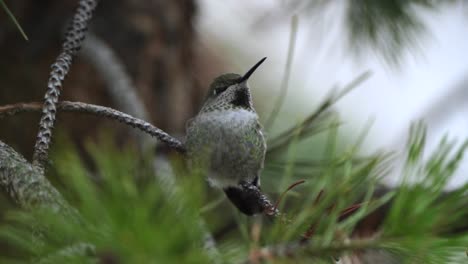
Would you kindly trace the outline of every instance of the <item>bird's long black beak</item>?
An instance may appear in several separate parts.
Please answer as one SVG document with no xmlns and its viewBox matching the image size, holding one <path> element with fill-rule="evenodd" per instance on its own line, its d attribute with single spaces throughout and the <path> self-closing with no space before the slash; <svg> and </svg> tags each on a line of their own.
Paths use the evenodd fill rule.
<svg viewBox="0 0 468 264">
<path fill-rule="evenodd" d="M 249 78 L 255 71 L 267 58 L 268 57 L 264 57 L 251 68 L 242 76 L 240 81 L 239 82 L 239 83 L 247 81 Z"/>
</svg>

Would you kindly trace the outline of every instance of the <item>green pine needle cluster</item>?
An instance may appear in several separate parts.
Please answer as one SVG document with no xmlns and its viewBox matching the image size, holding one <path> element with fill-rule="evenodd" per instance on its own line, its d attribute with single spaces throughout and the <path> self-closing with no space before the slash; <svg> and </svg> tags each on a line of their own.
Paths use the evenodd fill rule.
<svg viewBox="0 0 468 264">
<path fill-rule="evenodd" d="M 315 167 L 308 176 L 304 167 L 296 167 L 298 161 L 307 162 L 307 158 L 296 153 L 297 142 L 291 141 L 284 165 L 264 172 L 263 180 L 276 187 L 267 191 L 275 197 L 300 178 L 306 181 L 284 194 L 278 206 L 283 215 L 274 219 L 242 216 L 226 201 L 208 207 L 219 194 L 208 187 L 203 177 L 180 170 L 176 178 L 176 187 L 162 186 L 150 165 L 149 158 L 141 158 L 133 148 L 118 149 L 102 136 L 99 145 L 87 143 L 87 151 L 93 160 L 85 162 L 70 143 L 62 140 L 53 156 L 55 173 L 63 195 L 83 215 L 79 222 L 64 218 L 51 211 L 13 211 L 8 213 L 0 229 L 0 241 L 8 245 L 10 254 L 0 258 L 1 263 L 209 263 L 214 259 L 204 248 L 207 230 L 215 236 L 219 263 L 241 263 L 272 259 L 275 264 L 309 260 L 318 263 L 333 263 L 334 259 L 356 253 L 377 252 L 398 263 L 462 263 L 467 260 L 468 234 L 466 230 L 468 215 L 468 183 L 448 193 L 443 189 L 462 158 L 467 146 L 466 142 L 460 145 L 446 139 L 442 140 L 438 149 L 427 157 L 424 153 L 426 132 L 422 124 L 413 126 L 408 144 L 407 160 L 402 172 L 405 178 L 399 187 L 381 196 L 374 195 L 381 179 L 391 168 L 389 155 L 377 155 L 357 161 L 356 144 L 344 151 L 336 151 L 337 139 L 337 126 L 330 127 L 323 160 L 318 173 Z M 385 204 L 391 204 L 380 230 L 370 237 L 355 237 L 354 229 L 363 218 Z M 235 227 L 222 233 L 218 230 L 232 219 Z M 200 221 L 208 222 L 208 230 L 201 228 Z M 302 169 L 299 178 L 295 174 Z"/>
<path fill-rule="evenodd" d="M 78 222 L 65 219 L 50 211 L 20 211 L 12 212 L 7 215 L 8 224 L 0 228 L 0 235 L 14 250 L 16 256 L 0 259 L 1 263 L 174 263 L 209 263 L 206 253 L 201 249 L 203 245 L 203 233 L 198 227 L 198 210 L 203 192 L 201 188 L 203 182 L 188 178 L 181 180 L 179 188 L 191 190 L 181 193 L 175 192 L 171 196 L 171 200 L 164 196 L 162 190 L 165 186 L 159 186 L 154 178 L 148 179 L 150 168 L 143 161 L 139 160 L 137 152 L 131 149 L 121 151 L 109 144 L 104 143 L 100 146 L 89 144 L 88 151 L 93 158 L 94 170 L 89 170 L 72 146 L 64 144 L 54 156 L 54 167 L 64 186 L 62 193 L 80 212 L 84 219 Z M 81 250 L 83 244 L 92 245 L 83 252 L 73 253 L 76 247 Z M 182 199 L 184 207 L 179 206 Z M 145 183 L 138 181 L 145 178 Z"/>
<path fill-rule="evenodd" d="M 418 41 L 426 30 L 426 26 L 419 15 L 418 11 L 436 9 L 441 6 L 443 2 L 420 0 L 390 0 L 384 1 L 362 0 L 354 0 L 349 3 L 346 18 L 348 29 L 348 34 L 351 44 L 355 51 L 366 52 L 362 48 L 363 44 L 367 44 L 381 53 L 387 62 L 397 64 L 401 58 L 401 54 L 404 49 L 411 45 L 419 48 Z"/>
</svg>

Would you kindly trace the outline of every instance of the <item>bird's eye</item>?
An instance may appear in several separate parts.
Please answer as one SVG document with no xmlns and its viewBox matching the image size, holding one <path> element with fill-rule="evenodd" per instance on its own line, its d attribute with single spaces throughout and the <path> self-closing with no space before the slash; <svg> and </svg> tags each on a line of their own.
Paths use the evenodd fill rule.
<svg viewBox="0 0 468 264">
<path fill-rule="evenodd" d="M 222 87 L 218 87 L 213 90 L 213 95 L 215 95 L 215 96 L 220 94 L 226 90 L 227 90 L 228 86 L 224 86 Z"/>
</svg>

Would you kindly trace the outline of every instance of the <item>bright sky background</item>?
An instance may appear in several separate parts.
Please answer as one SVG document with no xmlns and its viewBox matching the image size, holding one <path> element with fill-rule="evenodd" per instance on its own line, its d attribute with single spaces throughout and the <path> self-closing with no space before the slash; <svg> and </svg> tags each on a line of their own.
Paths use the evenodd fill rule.
<svg viewBox="0 0 468 264">
<path fill-rule="evenodd" d="M 411 122 L 423 118 L 428 125 L 429 149 L 434 149 L 441 138 L 446 134 L 461 141 L 468 137 L 468 53 L 466 49 L 468 45 L 468 9 L 463 4 L 448 5 L 437 12 L 424 11 L 420 13 L 427 25 L 427 33 L 420 38 L 419 48 L 408 51 L 398 67 L 393 67 L 384 61 L 379 54 L 371 51 L 364 57 L 356 58 L 349 50 L 341 21 L 343 7 L 341 2 L 337 1 L 336 8 L 313 19 L 300 15 L 296 50 L 289 89 L 282 112 L 283 116 L 294 117 L 292 122 L 300 120 L 324 97 L 335 84 L 344 85 L 366 70 L 371 70 L 373 74 L 370 79 L 356 89 L 337 104 L 340 115 L 348 126 L 345 130 L 359 132 L 372 117 L 374 122 L 366 142 L 365 151 L 370 152 L 380 149 L 388 149 L 402 151 L 405 146 L 409 126 Z M 258 22 L 260 17 L 268 13 L 279 1 L 268 0 L 260 1 L 250 1 L 228 0 L 220 1 L 200 0 L 200 19 L 198 25 L 201 41 L 210 41 L 210 47 L 215 47 L 214 53 L 225 62 L 232 62 L 233 72 L 242 72 L 265 55 L 269 58 L 256 74 L 252 84 L 254 96 L 259 112 L 268 111 L 278 92 L 285 64 L 290 30 L 290 18 L 275 22 L 270 26 L 262 26 Z M 468 159 L 466 158 L 450 185 L 452 187 L 468 181 Z M 395 182 L 396 178 L 388 181 Z"/>
</svg>

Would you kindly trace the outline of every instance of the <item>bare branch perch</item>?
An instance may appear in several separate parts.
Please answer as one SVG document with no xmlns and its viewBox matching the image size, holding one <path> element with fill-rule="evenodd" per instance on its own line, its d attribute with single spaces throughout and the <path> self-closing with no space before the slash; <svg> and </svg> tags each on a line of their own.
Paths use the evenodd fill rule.
<svg viewBox="0 0 468 264">
<path fill-rule="evenodd" d="M 60 111 L 84 113 L 110 118 L 139 129 L 163 142 L 180 153 L 184 153 L 185 149 L 182 142 L 181 142 L 160 129 L 143 120 L 131 116 L 125 113 L 106 107 L 86 103 L 64 101 L 57 103 L 56 107 Z M 30 103 L 21 103 L 3 106 L 0 107 L 0 119 L 6 116 L 9 116 L 25 112 L 37 112 L 41 110 L 41 105 L 37 102 Z"/>
<path fill-rule="evenodd" d="M 25 208 L 40 207 L 46 207 L 65 216 L 72 221 L 79 219 L 79 214 L 74 208 L 70 207 L 61 195 L 50 183 L 43 175 L 41 170 L 27 162 L 24 157 L 19 154 L 6 144 L 0 141 L 0 187 L 4 189 L 13 200 L 21 206 Z"/>
<path fill-rule="evenodd" d="M 56 60 L 52 65 L 52 71 L 51 71 L 45 96 L 41 119 L 39 125 L 39 131 L 37 137 L 33 155 L 33 164 L 43 170 L 48 157 L 48 151 L 52 135 L 52 131 L 56 117 L 56 106 L 60 94 L 60 90 L 62 86 L 62 82 L 66 76 L 71 66 L 73 57 L 80 48 L 82 41 L 84 40 L 88 22 L 92 18 L 92 13 L 97 6 L 98 0 L 81 0 L 70 25 L 65 35 L 65 40 L 62 46 L 62 50 Z"/>
</svg>

